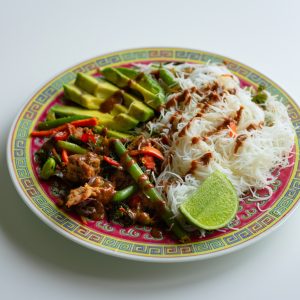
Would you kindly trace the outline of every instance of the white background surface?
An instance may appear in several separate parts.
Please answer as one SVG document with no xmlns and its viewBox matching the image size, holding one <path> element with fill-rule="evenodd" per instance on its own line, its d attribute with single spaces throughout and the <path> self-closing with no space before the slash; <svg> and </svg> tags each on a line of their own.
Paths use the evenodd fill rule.
<svg viewBox="0 0 300 300">
<path fill-rule="evenodd" d="M 0 81 L 1 85 L 0 108 L 0 173 L 0 299 L 111 299 L 184 299 L 299 299 L 300 241 L 300 209 L 296 211 L 280 229 L 261 241 L 241 251 L 222 257 L 200 262 L 164 265 L 133 262 L 106 256 L 81 247 L 59 235 L 40 221 L 25 205 L 17 194 L 8 175 L 5 152 L 6 140 L 12 122 L 21 107 L 39 87 L 61 71 L 83 60 L 112 51 L 134 47 L 157 46 L 172 46 L 187 47 L 215 52 L 231 57 L 255 68 L 271 78 L 280 85 L 295 99 L 300 99 L 299 81 L 300 59 L 300 42 L 299 38 L 300 22 L 298 1 L 190 1 L 186 0 L 176 1 L 149 0 L 145 1 L 6 1 L 0 0 Z"/>
</svg>

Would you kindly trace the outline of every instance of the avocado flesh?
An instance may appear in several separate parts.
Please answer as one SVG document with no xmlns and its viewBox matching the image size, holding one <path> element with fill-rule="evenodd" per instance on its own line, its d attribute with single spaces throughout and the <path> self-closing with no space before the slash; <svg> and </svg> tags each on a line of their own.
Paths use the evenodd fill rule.
<svg viewBox="0 0 300 300">
<path fill-rule="evenodd" d="M 146 104 L 155 109 L 158 109 L 165 101 L 165 96 L 161 93 L 159 93 L 155 94 L 151 92 L 143 87 L 138 83 L 135 80 L 131 79 L 118 70 L 114 68 L 106 67 L 108 68 L 101 69 L 101 71 L 105 78 L 109 81 L 115 84 L 120 88 L 129 88 L 141 94 Z"/>
<path fill-rule="evenodd" d="M 87 93 L 83 90 L 73 85 L 66 84 L 62 87 L 64 87 L 64 94 L 66 98 L 88 109 L 99 109 L 103 101 L 103 100 L 88 93 Z"/>
<path fill-rule="evenodd" d="M 113 129 L 115 129 L 119 131 L 127 131 L 131 129 L 136 127 L 138 124 L 138 120 L 124 113 L 119 113 L 121 114 L 116 115 L 113 120 L 114 120 L 115 124 Z"/>
<path fill-rule="evenodd" d="M 103 103 L 107 99 L 111 97 L 118 92 L 122 93 L 124 101 L 124 105 L 119 104 L 115 104 L 110 114 L 114 116 L 120 113 L 126 113 L 139 121 L 144 122 L 148 120 L 154 116 L 154 111 L 149 107 L 135 97 L 127 93 L 110 83 L 105 80 L 101 79 L 93 78 L 95 77 L 82 73 L 78 73 L 76 78 L 75 85 L 77 85 L 82 89 L 89 93 L 91 93 L 95 96 L 99 98 L 103 99 Z M 123 69 L 126 70 L 136 72 L 136 71 L 129 69 Z"/>
<path fill-rule="evenodd" d="M 138 120 L 142 122 L 145 122 L 152 118 L 154 115 L 154 111 L 150 108 L 145 106 L 142 102 L 136 101 L 132 103 L 131 103 L 128 110 L 128 114 L 131 116 L 133 116 Z"/>
<path fill-rule="evenodd" d="M 125 68 L 115 68 L 124 75 L 131 79 L 135 80 L 137 83 L 150 92 L 156 95 L 161 95 L 159 96 L 164 97 L 164 91 L 163 89 L 155 79 L 153 79 L 151 75 L 136 71 L 136 70 Z"/>
<path fill-rule="evenodd" d="M 100 98 L 104 101 L 119 91 L 119 88 L 106 81 L 102 79 L 98 79 L 92 76 L 88 75 L 84 73 L 77 73 L 77 76 L 75 81 L 75 85 L 77 86 L 88 93 Z"/>
<path fill-rule="evenodd" d="M 120 104 L 115 104 L 113 107 L 113 108 L 110 112 L 111 115 L 115 116 L 121 113 L 129 114 L 129 113 L 128 109 L 124 106 Z"/>
</svg>

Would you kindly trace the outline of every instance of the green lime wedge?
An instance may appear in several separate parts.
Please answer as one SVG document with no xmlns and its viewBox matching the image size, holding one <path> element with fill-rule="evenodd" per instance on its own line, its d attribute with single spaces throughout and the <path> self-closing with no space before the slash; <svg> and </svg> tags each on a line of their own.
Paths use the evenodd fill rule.
<svg viewBox="0 0 300 300">
<path fill-rule="evenodd" d="M 229 179 L 224 174 L 219 171 L 215 171 L 204 181 L 194 194 L 183 203 L 181 204 L 179 208 L 182 213 L 190 222 L 198 227 L 208 230 L 213 230 L 221 228 L 228 224 L 235 216 L 238 208 L 238 198 L 235 189 Z"/>
</svg>

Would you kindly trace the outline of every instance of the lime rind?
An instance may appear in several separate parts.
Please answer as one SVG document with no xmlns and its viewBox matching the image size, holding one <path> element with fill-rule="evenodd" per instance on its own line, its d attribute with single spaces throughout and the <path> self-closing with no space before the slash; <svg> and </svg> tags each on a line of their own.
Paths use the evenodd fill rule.
<svg viewBox="0 0 300 300">
<path fill-rule="evenodd" d="M 230 181 L 226 176 L 226 175 L 219 171 L 216 171 L 208 177 L 201 185 L 196 192 L 179 207 L 180 211 L 187 219 L 191 223 L 200 228 L 208 230 L 213 230 L 221 228 L 227 225 L 235 216 L 237 212 L 239 201 L 235 189 Z"/>
</svg>

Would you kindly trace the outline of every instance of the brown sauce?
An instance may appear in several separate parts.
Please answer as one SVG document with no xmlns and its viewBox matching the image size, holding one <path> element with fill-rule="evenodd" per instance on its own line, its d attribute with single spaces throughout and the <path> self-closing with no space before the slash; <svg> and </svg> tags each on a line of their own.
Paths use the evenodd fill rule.
<svg viewBox="0 0 300 300">
<path fill-rule="evenodd" d="M 222 130 L 226 129 L 230 124 L 231 121 L 232 123 L 232 119 L 230 118 L 225 118 L 223 123 L 222 123 L 214 130 L 208 133 L 207 132 L 207 136 L 210 136 L 217 133 Z"/>
<path fill-rule="evenodd" d="M 122 104 L 124 100 L 123 97 L 123 92 L 120 90 L 119 90 L 110 97 L 107 99 L 101 104 L 100 111 L 104 113 L 108 113 L 111 112 L 116 104 Z"/>
<path fill-rule="evenodd" d="M 264 122 L 260 122 L 259 124 L 253 124 L 253 123 L 249 125 L 246 129 L 248 131 L 255 130 L 259 128 L 262 128 L 264 124 Z"/>
<path fill-rule="evenodd" d="M 175 96 L 170 100 L 166 103 L 166 108 L 168 109 L 174 106 L 178 103 L 186 101 L 187 97 L 191 96 L 190 95 L 190 93 L 188 89 L 186 90 L 185 90 L 180 94 Z"/>
<path fill-rule="evenodd" d="M 161 142 L 165 145 L 170 145 L 171 143 L 171 142 L 168 136 L 167 135 L 163 135 L 161 138 Z"/>
<path fill-rule="evenodd" d="M 105 137 L 107 136 L 108 131 L 107 127 L 104 127 L 101 132 L 101 135 Z"/>
<path fill-rule="evenodd" d="M 199 159 L 201 163 L 205 166 L 209 164 L 209 162 L 212 157 L 212 153 L 209 152 L 205 154 Z"/>
<path fill-rule="evenodd" d="M 144 174 L 142 174 L 139 176 L 137 181 L 138 185 L 144 187 L 146 183 L 147 186 L 148 177 L 147 175 L 143 173 Z"/>
<path fill-rule="evenodd" d="M 143 188 L 144 191 L 146 191 L 150 189 L 154 188 L 154 185 L 149 182 L 149 183 L 146 184 Z"/>
<path fill-rule="evenodd" d="M 160 231 L 158 228 L 152 227 L 150 234 L 155 238 L 160 238 L 162 235 L 161 229 Z"/>
<path fill-rule="evenodd" d="M 197 168 L 199 164 L 203 164 L 201 165 L 206 166 L 209 164 L 210 160 L 212 157 L 212 153 L 209 152 L 205 154 L 198 159 L 191 162 L 191 166 L 187 173 L 185 174 L 193 174 L 194 172 Z"/>
<path fill-rule="evenodd" d="M 135 162 L 132 158 L 128 160 L 127 160 L 125 164 L 125 168 L 128 169 L 135 164 Z"/>
<path fill-rule="evenodd" d="M 137 83 L 141 81 L 143 79 L 144 75 L 144 73 L 142 72 L 140 73 L 139 73 L 135 79 L 135 80 Z"/>
<path fill-rule="evenodd" d="M 192 144 L 197 144 L 201 139 L 201 137 L 193 137 L 192 140 Z"/>
<path fill-rule="evenodd" d="M 235 119 L 236 125 L 238 125 L 240 121 L 242 113 L 242 112 L 244 108 L 242 105 L 237 112 L 236 115 Z"/>
<path fill-rule="evenodd" d="M 247 135 L 245 134 L 241 134 L 243 135 L 239 135 L 236 139 L 236 143 L 234 149 L 234 153 L 236 154 L 238 150 L 243 144 L 243 142 L 247 139 Z"/>
<path fill-rule="evenodd" d="M 207 96 L 207 98 L 202 101 L 198 104 L 198 108 L 202 109 L 200 111 L 199 113 L 198 111 L 197 117 L 201 117 L 207 110 L 210 106 L 216 102 L 220 101 L 220 96 L 215 92 L 213 92 Z"/>
<path fill-rule="evenodd" d="M 166 205 L 164 201 L 162 200 L 158 200 L 153 203 L 154 207 L 155 210 L 159 213 L 163 212 L 165 209 Z"/>
<path fill-rule="evenodd" d="M 186 133 L 189 128 L 190 128 L 191 124 L 192 120 L 193 122 L 193 117 L 181 130 L 178 135 L 178 137 L 183 137 Z"/>
<path fill-rule="evenodd" d="M 123 166 L 125 166 L 127 162 L 130 157 L 129 158 L 128 150 L 124 152 L 120 157 L 120 161 Z"/>
<path fill-rule="evenodd" d="M 194 85 L 191 89 L 190 87 L 190 93 L 196 93 L 197 91 L 197 89 Z"/>
</svg>

